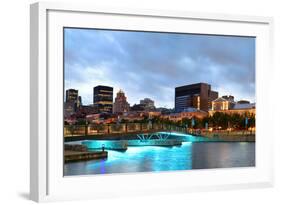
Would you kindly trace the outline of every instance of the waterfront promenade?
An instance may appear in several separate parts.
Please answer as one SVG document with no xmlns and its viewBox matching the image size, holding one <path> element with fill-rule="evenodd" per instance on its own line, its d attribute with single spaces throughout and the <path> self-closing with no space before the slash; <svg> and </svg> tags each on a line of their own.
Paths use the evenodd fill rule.
<svg viewBox="0 0 281 205">
<path fill-rule="evenodd" d="M 65 142 L 83 140 L 135 140 L 140 139 L 139 135 L 151 135 L 158 132 L 177 133 L 185 134 L 194 136 L 205 137 L 211 139 L 218 139 L 219 141 L 248 142 L 255 142 L 255 131 L 239 130 L 234 130 L 230 131 L 224 130 L 220 130 L 208 131 L 204 129 L 192 129 L 174 125 L 163 124 L 153 123 L 155 124 L 145 123 L 119 123 L 121 124 L 92 125 L 94 124 L 82 125 L 64 125 L 64 138 Z"/>
<path fill-rule="evenodd" d="M 102 124 L 74 125 L 64 125 L 64 137 L 65 141 L 89 140 L 100 140 L 104 139 L 111 140 L 128 140 L 139 139 L 137 135 L 146 135 L 159 132 L 177 132 L 181 133 L 188 134 L 188 129 L 179 126 L 163 124 L 137 123 L 122 123 L 118 124 L 108 124 L 104 125 Z"/>
<path fill-rule="evenodd" d="M 220 142 L 230 143 L 239 142 L 255 142 L 255 134 L 253 131 L 241 130 L 231 130 L 233 131 L 221 130 L 209 131 L 205 129 L 189 129 L 173 125 L 155 124 L 126 123 L 122 124 L 96 125 L 86 125 L 64 126 L 65 135 L 64 140 L 66 142 L 65 146 L 64 157 L 65 162 L 71 162 L 96 159 L 107 158 L 108 151 L 100 151 L 103 149 L 125 151 L 130 147 L 158 146 L 163 147 L 169 147 L 180 146 L 184 143 L 207 143 L 211 142 L 215 143 Z M 82 144 L 71 144 L 77 142 Z M 96 150 L 94 151 L 88 151 L 90 150 Z"/>
<path fill-rule="evenodd" d="M 205 131 L 201 132 L 201 136 L 209 138 L 217 138 L 227 142 L 255 142 L 255 132 L 251 131 L 240 130 L 234 131 L 218 130 L 220 131 L 207 132 Z"/>
</svg>

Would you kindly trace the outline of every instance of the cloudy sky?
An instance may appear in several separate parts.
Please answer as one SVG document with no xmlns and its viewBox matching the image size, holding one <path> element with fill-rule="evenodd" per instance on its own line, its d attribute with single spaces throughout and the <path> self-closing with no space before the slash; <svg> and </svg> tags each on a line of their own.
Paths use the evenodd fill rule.
<svg viewBox="0 0 281 205">
<path fill-rule="evenodd" d="M 75 29 L 65 28 L 64 35 L 65 79 L 65 89 L 73 88 L 79 90 L 79 93 L 82 97 L 83 104 L 93 104 L 93 87 L 99 85 L 106 85 L 114 87 L 114 99 L 118 90 L 122 89 L 125 93 L 130 104 L 139 103 L 139 100 L 147 97 L 153 99 L 157 107 L 162 107 L 173 108 L 175 87 L 194 83 L 203 82 L 211 84 L 212 90 L 219 91 L 219 96 L 226 95 L 234 95 L 235 100 L 245 99 L 255 103 L 255 39 L 248 37 L 219 36 L 205 35 L 142 32 L 120 31 L 88 29 Z"/>
</svg>

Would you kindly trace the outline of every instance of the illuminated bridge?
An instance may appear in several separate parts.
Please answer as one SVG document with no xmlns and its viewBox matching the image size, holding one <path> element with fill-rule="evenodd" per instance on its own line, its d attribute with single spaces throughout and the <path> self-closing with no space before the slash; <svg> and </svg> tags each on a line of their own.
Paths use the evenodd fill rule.
<svg viewBox="0 0 281 205">
<path fill-rule="evenodd" d="M 187 128 L 168 124 L 146 123 L 122 123 L 118 124 L 112 124 L 100 125 L 96 124 L 80 125 L 68 125 L 64 126 L 64 139 L 65 143 L 72 143 L 72 141 L 79 141 L 91 149 L 101 149 L 103 146 L 105 149 L 126 150 L 128 146 L 176 146 L 180 145 L 184 142 L 219 142 L 223 141 L 244 142 L 248 141 L 251 142 L 255 141 L 255 137 L 252 133 L 238 132 L 223 132 L 215 133 L 202 130 L 203 133 L 189 133 Z"/>
<path fill-rule="evenodd" d="M 195 142 L 218 141 L 224 141 L 217 138 L 211 138 L 199 136 L 192 135 L 188 133 L 188 129 L 183 127 L 172 125 L 163 124 L 141 123 L 121 123 L 123 124 L 92 125 L 94 124 L 84 125 L 69 125 L 64 127 L 64 136 L 65 142 L 80 141 L 90 149 L 100 149 L 103 147 L 107 149 L 121 150 L 125 150 L 129 146 L 176 146 L 180 145 L 184 142 Z"/>
<path fill-rule="evenodd" d="M 81 140 L 90 139 L 95 139 L 99 140 L 106 139 L 111 140 L 132 139 L 144 140 L 155 139 L 164 140 L 168 139 L 169 135 L 168 133 L 175 132 L 179 133 L 188 134 L 187 129 L 183 127 L 173 125 L 153 123 L 122 123 L 118 124 L 99 124 L 77 125 L 64 125 L 64 133 L 65 141 Z"/>
</svg>

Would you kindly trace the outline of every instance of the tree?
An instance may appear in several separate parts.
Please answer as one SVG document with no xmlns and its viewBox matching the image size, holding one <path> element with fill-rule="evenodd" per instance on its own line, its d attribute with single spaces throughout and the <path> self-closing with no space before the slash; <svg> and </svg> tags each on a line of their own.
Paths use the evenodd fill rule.
<svg viewBox="0 0 281 205">
<path fill-rule="evenodd" d="M 78 119 L 76 123 L 78 125 L 86 125 L 86 121 L 87 123 L 86 119 Z"/>
<path fill-rule="evenodd" d="M 248 127 L 255 127 L 255 118 L 254 114 L 250 114 L 248 117 Z"/>
<path fill-rule="evenodd" d="M 194 128 L 197 129 L 203 129 L 205 127 L 205 123 L 208 122 L 208 118 L 202 118 L 204 119 L 197 118 L 193 119 L 195 120 L 195 123 Z"/>
<path fill-rule="evenodd" d="M 121 121 L 119 122 L 123 123 L 127 123 L 129 121 L 126 119 L 121 119 Z"/>
<path fill-rule="evenodd" d="M 221 127 L 222 129 L 226 129 L 228 126 L 228 124 L 230 120 L 230 116 L 228 114 L 220 112 L 215 112 L 213 116 L 211 117 L 210 121 L 212 122 L 213 126 L 217 128 Z"/>
<path fill-rule="evenodd" d="M 235 129 L 240 129 L 244 127 L 244 119 L 246 118 L 241 115 L 237 113 L 235 113 L 230 116 L 230 121 L 231 127 L 233 127 Z"/>
<path fill-rule="evenodd" d="M 202 120 L 203 127 L 204 129 L 207 122 L 209 127 L 211 124 L 211 117 L 207 116 L 208 117 L 204 117 Z"/>
<path fill-rule="evenodd" d="M 182 126 L 187 127 L 189 127 L 190 129 L 191 125 L 191 119 L 187 118 L 183 118 L 181 122 Z"/>
</svg>

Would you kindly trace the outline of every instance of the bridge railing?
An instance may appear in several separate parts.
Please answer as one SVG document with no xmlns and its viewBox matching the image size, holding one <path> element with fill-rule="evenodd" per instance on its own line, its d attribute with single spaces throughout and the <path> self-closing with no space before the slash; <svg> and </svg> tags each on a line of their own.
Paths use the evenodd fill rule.
<svg viewBox="0 0 281 205">
<path fill-rule="evenodd" d="M 133 133 L 137 132 L 154 131 L 171 131 L 186 132 L 186 129 L 178 126 L 165 124 L 155 123 L 121 123 L 119 124 L 99 124 L 77 125 L 65 125 L 64 128 L 64 135 L 65 137 L 74 136 L 82 136 L 112 134 Z"/>
</svg>

